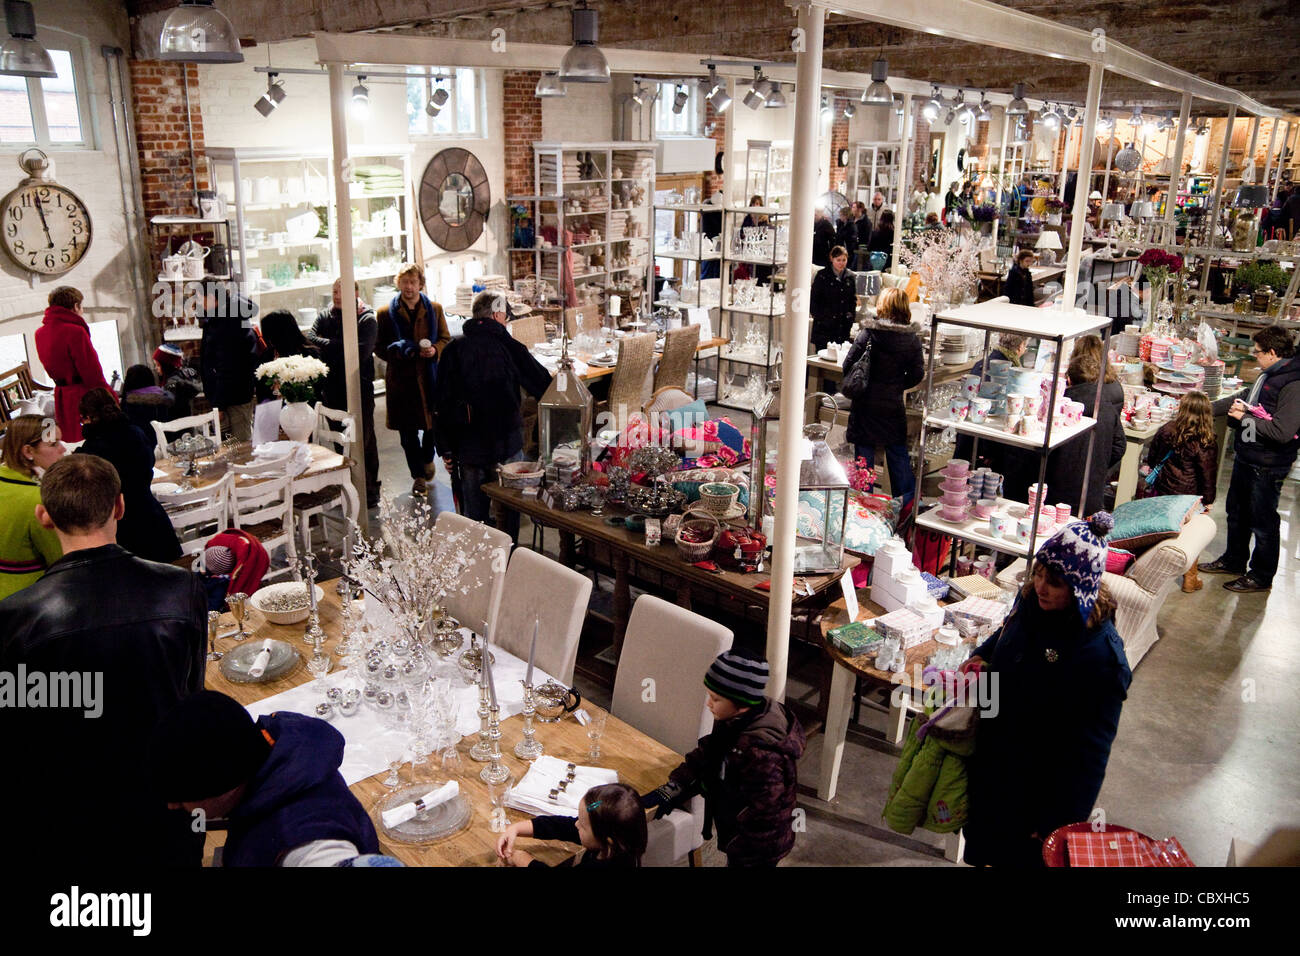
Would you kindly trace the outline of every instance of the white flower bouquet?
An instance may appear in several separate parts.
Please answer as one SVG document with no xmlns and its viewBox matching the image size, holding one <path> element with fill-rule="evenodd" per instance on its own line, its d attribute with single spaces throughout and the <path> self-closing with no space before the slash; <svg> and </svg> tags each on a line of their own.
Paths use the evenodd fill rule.
<svg viewBox="0 0 1300 956">
<path fill-rule="evenodd" d="M 311 402 L 317 399 L 317 386 L 326 379 L 329 367 L 319 359 L 303 356 L 287 356 L 259 365 L 255 371 L 256 377 L 265 385 L 277 389 L 280 396 L 286 402 Z"/>
</svg>

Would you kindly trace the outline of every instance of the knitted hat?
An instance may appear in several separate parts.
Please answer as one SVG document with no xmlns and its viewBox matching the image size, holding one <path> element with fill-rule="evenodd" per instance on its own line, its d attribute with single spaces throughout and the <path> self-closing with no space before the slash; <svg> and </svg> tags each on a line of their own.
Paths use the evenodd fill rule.
<svg viewBox="0 0 1300 956">
<path fill-rule="evenodd" d="M 178 346 L 170 343 L 165 343 L 153 351 L 152 358 L 166 371 L 178 369 L 184 364 L 184 354 Z"/>
<path fill-rule="evenodd" d="M 209 574 L 226 575 L 232 572 L 236 564 L 236 557 L 229 547 L 221 545 L 214 545 L 206 548 L 204 552 L 204 566 Z"/>
<path fill-rule="evenodd" d="M 743 706 L 753 707 L 762 704 L 769 676 L 769 667 L 764 659 L 754 657 L 740 650 L 728 650 L 719 655 L 710 666 L 704 678 L 706 688 L 727 699 Z"/>
<path fill-rule="evenodd" d="M 1067 525 L 1051 537 L 1036 555 L 1035 560 L 1059 574 L 1072 589 L 1082 620 L 1087 623 L 1096 600 L 1107 559 L 1107 547 L 1103 540 L 1114 526 L 1114 519 L 1106 511 L 1098 511 L 1085 521 L 1076 521 Z"/>
<path fill-rule="evenodd" d="M 232 698 L 218 692 L 205 690 L 187 697 L 158 724 L 153 733 L 149 749 L 152 776 L 162 798 L 169 802 L 198 801 L 222 795 L 252 778 L 270 753 L 270 745 L 245 708 Z"/>
</svg>

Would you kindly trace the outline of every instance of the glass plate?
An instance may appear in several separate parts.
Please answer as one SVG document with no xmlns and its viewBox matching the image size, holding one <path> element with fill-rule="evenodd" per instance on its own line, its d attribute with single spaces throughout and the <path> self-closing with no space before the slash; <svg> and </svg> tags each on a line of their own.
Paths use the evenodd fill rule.
<svg viewBox="0 0 1300 956">
<path fill-rule="evenodd" d="M 273 639 L 250 641 L 225 654 L 219 666 L 222 675 L 234 683 L 257 683 L 277 680 L 291 672 L 298 665 L 299 657 L 297 650 L 285 642 Z M 270 659 L 261 677 L 251 677 L 249 672 L 258 654 L 268 644 L 271 651 Z"/>
<path fill-rule="evenodd" d="M 387 794 L 378 801 L 372 811 L 372 816 L 377 829 L 388 839 L 394 842 L 406 844 L 423 844 L 433 842 L 458 832 L 467 826 L 472 816 L 472 807 L 463 792 L 447 802 L 424 812 L 394 828 L 384 826 L 381 813 L 410 802 L 440 787 L 447 780 L 435 778 L 430 781 L 425 781 L 410 785 Z"/>
</svg>

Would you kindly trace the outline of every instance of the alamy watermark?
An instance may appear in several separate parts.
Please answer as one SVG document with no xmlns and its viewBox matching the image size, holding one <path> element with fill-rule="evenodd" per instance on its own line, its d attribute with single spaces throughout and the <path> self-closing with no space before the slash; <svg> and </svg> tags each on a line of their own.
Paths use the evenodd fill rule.
<svg viewBox="0 0 1300 956">
<path fill-rule="evenodd" d="M 83 710 L 86 719 L 96 719 L 103 714 L 103 672 L 60 672 L 30 671 L 21 662 L 14 671 L 0 671 L 0 708 L 62 709 Z"/>
</svg>

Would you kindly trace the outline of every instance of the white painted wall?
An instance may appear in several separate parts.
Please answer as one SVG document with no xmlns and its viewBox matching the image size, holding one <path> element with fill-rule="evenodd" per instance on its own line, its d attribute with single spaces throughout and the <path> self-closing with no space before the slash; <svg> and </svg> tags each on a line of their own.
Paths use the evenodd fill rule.
<svg viewBox="0 0 1300 956">
<path fill-rule="evenodd" d="M 73 285 L 83 292 L 88 319 L 112 322 L 118 335 L 95 328 L 104 353 L 100 356 L 108 374 L 123 363 L 112 351 L 119 336 L 126 365 L 141 360 L 151 333 L 149 320 L 140 314 L 127 244 L 138 237 L 127 233 L 118 155 L 115 147 L 105 59 L 99 51 L 104 44 L 129 49 L 129 26 L 123 4 L 109 0 L 44 0 L 35 6 L 39 39 L 50 28 L 65 31 L 83 40 L 83 56 L 88 71 L 90 100 L 96 149 L 50 149 L 54 179 L 80 196 L 90 214 L 95 233 L 84 259 L 71 271 L 52 278 L 38 277 L 18 268 L 8 257 L 0 254 L 0 356 L 6 369 L 10 358 L 21 362 L 24 351 L 38 374 L 42 374 L 31 335 L 40 324 L 50 291 L 60 285 Z M 0 196 L 6 195 L 25 175 L 16 163 L 21 147 L 0 146 Z M 128 183 L 128 196 L 134 196 L 138 184 Z"/>
<path fill-rule="evenodd" d="M 542 140 L 548 142 L 606 142 L 621 137 L 615 129 L 618 113 L 615 92 L 631 90 L 630 78 L 616 76 L 612 84 L 567 84 L 565 97 L 544 98 L 542 102 Z"/>
</svg>

